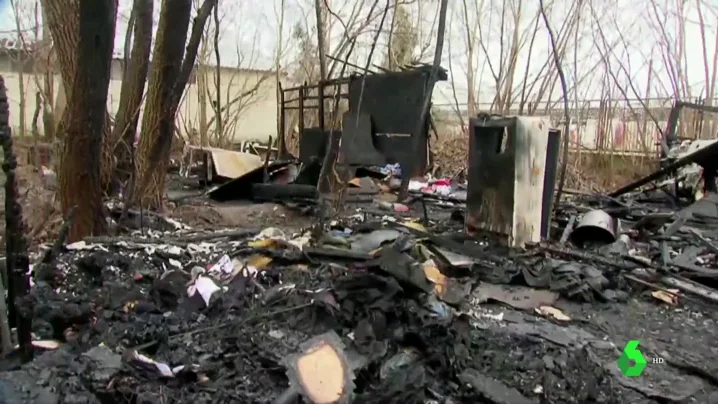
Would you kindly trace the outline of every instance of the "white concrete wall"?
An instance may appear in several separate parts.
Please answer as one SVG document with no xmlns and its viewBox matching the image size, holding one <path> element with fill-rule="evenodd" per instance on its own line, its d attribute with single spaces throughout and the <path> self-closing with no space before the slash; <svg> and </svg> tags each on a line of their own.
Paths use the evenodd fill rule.
<svg viewBox="0 0 718 404">
<path fill-rule="evenodd" d="M 645 134 L 643 130 L 643 123 L 633 120 L 613 118 L 603 124 L 596 119 L 586 119 L 576 132 L 576 124 L 571 124 L 571 145 L 576 148 L 580 147 L 585 150 L 593 150 L 604 149 L 631 152 L 658 152 L 658 144 L 660 140 L 660 132 L 653 122 L 647 123 Z M 659 122 L 661 129 L 665 128 L 666 122 Z M 561 125 L 553 125 L 561 129 Z"/>
<path fill-rule="evenodd" d="M 258 140 L 264 142 L 271 136 L 276 137 L 277 126 L 276 99 L 276 79 L 272 72 L 241 70 L 222 67 L 220 83 L 222 104 L 226 105 L 228 100 L 233 100 L 253 88 L 260 81 L 257 91 L 251 96 L 244 98 L 242 103 L 235 103 L 228 110 L 229 116 L 225 125 L 235 142 L 247 140 Z M 15 134 L 19 134 L 20 104 L 20 73 L 11 68 L 11 64 L 7 57 L 0 55 L 0 73 L 4 77 L 10 105 L 10 119 Z M 199 109 L 196 82 L 188 86 L 178 113 L 177 124 L 181 132 L 193 128 L 199 130 Z M 25 113 L 25 123 L 28 136 L 31 129 L 32 118 L 35 107 L 35 95 L 38 89 L 34 75 L 28 73 L 24 75 Z M 112 115 L 118 110 L 122 81 L 121 66 L 117 59 L 113 65 L 113 72 L 108 95 L 108 108 Z M 208 83 L 210 87 L 210 97 L 214 98 L 216 93 L 214 83 L 214 67 L 208 77 Z M 60 75 L 56 75 L 54 80 L 55 94 L 61 81 Z M 208 119 L 213 115 L 211 103 L 207 111 Z M 41 116 L 38 130 L 43 131 Z M 42 86 L 42 78 L 38 77 L 40 86 Z"/>
<path fill-rule="evenodd" d="M 276 79 L 273 73 L 261 71 L 238 71 L 233 69 L 223 68 L 220 77 L 220 93 L 221 107 L 229 106 L 223 116 L 224 131 L 228 134 L 237 142 L 248 140 L 254 140 L 266 142 L 270 136 L 276 139 L 277 127 L 277 110 Z M 198 86 L 196 82 L 188 86 L 181 106 L 178 112 L 177 123 L 181 130 L 193 128 L 199 130 L 199 115 Z M 207 104 L 207 114 L 208 120 L 214 116 L 211 101 L 216 100 L 215 72 L 213 67 L 209 67 L 206 73 L 209 97 Z M 248 96 L 241 98 L 242 102 L 234 100 L 256 88 L 257 91 Z M 215 132 L 215 125 L 210 125 L 209 132 L 210 136 Z"/>
</svg>

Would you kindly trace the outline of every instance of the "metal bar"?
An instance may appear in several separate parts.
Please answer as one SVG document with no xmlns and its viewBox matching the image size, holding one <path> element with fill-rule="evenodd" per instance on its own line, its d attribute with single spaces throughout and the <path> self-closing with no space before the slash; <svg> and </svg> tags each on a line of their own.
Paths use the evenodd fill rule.
<svg viewBox="0 0 718 404">
<path fill-rule="evenodd" d="M 284 158 L 286 154 L 286 138 L 285 140 L 286 132 L 286 114 L 285 95 L 282 86 L 281 82 L 278 82 L 279 109 L 278 126 L 278 158 Z"/>
<path fill-rule="evenodd" d="M 305 101 L 308 100 L 319 100 L 319 97 L 317 96 L 305 95 L 307 96 L 302 97 Z M 297 97 L 285 101 L 285 103 L 295 102 L 299 100 L 299 97 Z"/>
<path fill-rule="evenodd" d="M 321 131 L 324 131 L 325 127 L 325 87 L 324 83 L 320 82 L 318 86 L 318 124 Z"/>
<path fill-rule="evenodd" d="M 307 103 L 303 104 L 303 108 L 308 109 L 314 109 L 318 108 L 319 104 L 320 103 L 314 103 L 306 104 Z M 297 105 L 291 105 L 289 106 L 284 106 L 285 110 L 295 110 L 299 108 L 299 106 Z M 349 98 L 344 96 L 343 96 L 339 98 Z"/>
<path fill-rule="evenodd" d="M 303 132 L 305 127 L 304 116 L 304 97 L 306 94 L 306 83 L 299 92 L 299 104 L 298 108 L 299 112 L 298 123 L 298 134 L 300 137 Z"/>
<path fill-rule="evenodd" d="M 342 77 L 328 80 L 323 83 L 325 87 L 339 86 L 349 84 L 352 78 L 353 77 Z M 298 91 L 303 88 L 309 90 L 318 88 L 318 83 L 310 85 L 306 84 L 302 86 L 288 88 L 281 90 L 285 93 L 294 92 Z"/>
<path fill-rule="evenodd" d="M 285 110 L 289 111 L 292 110 L 313 110 L 317 108 L 317 106 L 309 105 L 311 106 L 302 106 L 304 107 L 295 106 L 285 107 Z"/>
<path fill-rule="evenodd" d="M 357 69 L 361 70 L 365 70 L 363 67 L 353 64 L 330 55 L 325 55 L 330 59 L 339 62 L 344 63 L 348 66 Z M 366 69 L 369 73 L 373 74 L 377 74 L 378 73 L 372 70 Z"/>
<path fill-rule="evenodd" d="M 298 91 L 302 89 L 304 87 L 301 85 L 299 86 L 293 87 L 281 90 L 284 92 L 287 92 Z"/>
<path fill-rule="evenodd" d="M 628 192 L 630 192 L 642 186 L 662 177 L 670 174 L 674 171 L 684 166 L 694 163 L 702 166 L 707 163 L 708 160 L 714 159 L 714 156 L 718 155 L 718 143 L 712 143 L 667 165 L 661 169 L 652 173 L 609 194 L 612 197 L 618 197 Z"/>
</svg>

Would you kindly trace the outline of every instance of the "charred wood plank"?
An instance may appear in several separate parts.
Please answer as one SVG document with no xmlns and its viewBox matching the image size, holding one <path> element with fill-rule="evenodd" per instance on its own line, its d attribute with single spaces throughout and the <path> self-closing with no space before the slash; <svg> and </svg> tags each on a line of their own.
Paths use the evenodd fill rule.
<svg viewBox="0 0 718 404">
<path fill-rule="evenodd" d="M 0 75 L 0 141 L 4 154 L 4 161 L 2 167 L 6 177 L 5 190 L 6 251 L 7 257 L 6 261 L 8 278 L 8 305 L 10 322 L 15 324 L 18 331 L 18 341 L 26 359 L 30 359 L 32 352 L 31 344 L 32 314 L 32 308 L 20 303 L 29 291 L 29 265 L 28 248 L 22 210 L 19 200 L 19 195 L 16 175 L 17 159 L 13 149 L 12 135 L 9 123 L 9 107 L 4 78 Z"/>
</svg>

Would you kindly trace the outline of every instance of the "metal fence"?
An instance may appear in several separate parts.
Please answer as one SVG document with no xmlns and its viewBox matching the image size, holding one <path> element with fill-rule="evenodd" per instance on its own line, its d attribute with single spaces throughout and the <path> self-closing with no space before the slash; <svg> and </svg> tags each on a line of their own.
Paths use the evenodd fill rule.
<svg viewBox="0 0 718 404">
<path fill-rule="evenodd" d="M 655 98 L 653 99 L 615 101 L 603 100 L 586 100 L 578 102 L 578 107 L 574 101 L 568 111 L 571 119 L 570 132 L 570 144 L 572 150 L 590 153 L 603 153 L 629 155 L 643 155 L 652 156 L 659 153 L 661 136 L 666 127 L 668 117 L 675 100 L 670 98 Z M 678 127 L 678 136 L 682 138 L 695 139 L 706 139 L 715 138 L 718 131 L 718 114 L 704 113 L 684 109 L 680 115 Z M 534 115 L 549 116 L 554 126 L 563 130 L 565 119 L 562 104 L 555 103 L 532 104 L 519 111 L 517 107 L 500 113 L 504 115 Z M 696 99 L 684 100 L 700 104 L 718 105 L 718 99 L 709 100 L 698 98 Z M 498 113 L 490 110 L 491 104 L 478 104 L 478 111 Z M 441 119 L 443 124 L 453 120 L 453 125 L 457 124 L 458 119 Z"/>
</svg>

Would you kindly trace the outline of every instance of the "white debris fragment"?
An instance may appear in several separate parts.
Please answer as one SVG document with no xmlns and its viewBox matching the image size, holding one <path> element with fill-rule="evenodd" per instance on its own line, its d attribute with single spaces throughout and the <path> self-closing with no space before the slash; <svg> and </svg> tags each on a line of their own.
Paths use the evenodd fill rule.
<svg viewBox="0 0 718 404">
<path fill-rule="evenodd" d="M 150 365 L 153 365 L 159 372 L 163 377 L 174 378 L 178 373 L 187 367 L 183 365 L 172 367 L 165 363 L 157 361 L 145 355 L 139 353 L 134 350 L 131 355 L 131 359 Z"/>
<path fill-rule="evenodd" d="M 504 318 L 504 312 L 501 312 L 496 314 L 492 313 L 482 313 L 478 316 L 480 317 L 487 318 L 492 320 L 501 322 Z"/>
<path fill-rule="evenodd" d="M 192 279 L 196 279 L 201 275 L 205 274 L 206 272 L 205 268 L 203 268 L 199 266 L 194 266 L 191 270 L 190 274 Z"/>
<path fill-rule="evenodd" d="M 59 348 L 62 344 L 62 342 L 55 340 L 36 340 L 31 343 L 33 347 L 50 350 L 54 350 Z"/>
<path fill-rule="evenodd" d="M 95 244 L 88 244 L 83 240 L 68 244 L 66 247 L 69 250 L 81 251 L 84 250 L 91 250 L 100 248 L 102 246 Z"/>
<path fill-rule="evenodd" d="M 309 233 L 306 234 L 296 238 L 289 240 L 289 243 L 295 246 L 301 250 L 302 250 L 304 246 L 308 245 L 311 241 L 311 237 Z"/>
<path fill-rule="evenodd" d="M 155 361 L 154 364 L 159 371 L 162 376 L 167 377 L 174 377 L 174 374 L 172 370 L 167 364 Z"/>
<path fill-rule="evenodd" d="M 147 232 L 147 236 L 151 238 L 159 238 L 163 237 L 164 234 L 161 232 L 156 231 L 151 229 L 148 229 Z"/>
<path fill-rule="evenodd" d="M 184 365 L 180 365 L 172 368 L 172 373 L 176 375 L 178 373 L 185 369 L 187 367 Z"/>
<path fill-rule="evenodd" d="M 189 286 L 187 291 L 190 298 L 196 294 L 194 293 L 199 293 L 203 299 L 206 305 L 210 305 L 209 304 L 210 299 L 213 294 L 222 289 L 215 284 L 215 283 L 211 278 L 204 276 L 199 276 L 196 280 L 193 285 Z"/>
<path fill-rule="evenodd" d="M 254 240 L 268 239 L 272 239 L 287 240 L 286 234 L 281 230 L 273 227 L 269 227 L 264 229 L 258 234 L 254 237 Z"/>
<path fill-rule="evenodd" d="M 207 255 L 211 253 L 214 247 L 214 245 L 206 243 L 200 243 L 198 244 L 192 243 L 187 245 L 187 251 L 192 255 Z"/>
<path fill-rule="evenodd" d="M 232 260 L 226 253 L 213 265 L 209 268 L 209 272 L 221 272 L 225 274 L 229 274 L 233 273 L 234 269 L 234 265 Z"/>
<path fill-rule="evenodd" d="M 34 275 L 34 264 L 29 264 L 27 273 L 26 274 L 29 281 L 30 287 L 36 286 L 35 285 L 34 278 L 33 273 Z"/>
<path fill-rule="evenodd" d="M 286 335 L 282 332 L 278 330 L 270 330 L 268 334 L 271 337 L 275 339 L 283 339 L 285 336 Z"/>
<path fill-rule="evenodd" d="M 162 249 L 168 253 L 168 254 L 177 255 L 182 255 L 184 251 L 183 249 L 177 246 L 169 245 Z"/>
<path fill-rule="evenodd" d="M 248 265 L 243 268 L 242 269 L 242 276 L 245 277 L 256 277 L 256 276 L 259 272 L 259 271 L 256 267 L 249 265 Z"/>
<path fill-rule="evenodd" d="M 349 219 L 353 221 L 360 222 L 360 223 L 365 221 L 364 220 L 365 216 L 362 214 L 355 214 L 349 217 Z M 357 211 L 361 211 L 360 207 Z"/>
<path fill-rule="evenodd" d="M 177 230 L 188 230 L 191 228 L 190 227 L 179 222 L 173 219 L 169 218 L 165 218 L 165 221 L 169 224 L 173 226 Z"/>
</svg>

